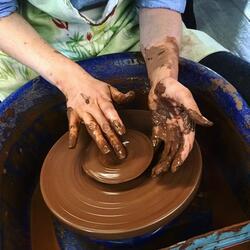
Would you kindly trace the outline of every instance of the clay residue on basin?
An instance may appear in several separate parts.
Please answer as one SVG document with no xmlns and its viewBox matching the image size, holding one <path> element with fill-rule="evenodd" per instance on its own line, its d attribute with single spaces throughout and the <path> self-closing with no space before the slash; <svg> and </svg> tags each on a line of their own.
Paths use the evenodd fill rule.
<svg viewBox="0 0 250 250">
<path fill-rule="evenodd" d="M 235 102 L 236 106 L 238 110 L 242 110 L 243 106 L 242 100 L 239 97 L 239 95 L 235 87 L 227 82 L 220 78 L 216 79 L 212 79 L 211 81 L 212 85 L 211 88 L 214 90 L 218 89 L 216 88 L 221 88 L 224 92 L 229 94 L 230 95 L 231 95 Z"/>
</svg>

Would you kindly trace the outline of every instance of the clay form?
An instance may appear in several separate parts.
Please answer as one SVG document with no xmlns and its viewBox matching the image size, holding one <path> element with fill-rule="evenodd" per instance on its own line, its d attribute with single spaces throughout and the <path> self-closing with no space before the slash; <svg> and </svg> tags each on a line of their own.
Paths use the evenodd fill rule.
<svg viewBox="0 0 250 250">
<path fill-rule="evenodd" d="M 152 179 L 150 169 L 138 177 L 130 181 L 119 184 L 111 185 L 102 183 L 97 181 L 85 173 L 82 168 L 82 162 L 86 154 L 86 149 L 91 145 L 89 137 L 85 129 L 82 129 L 77 145 L 75 149 L 68 149 L 68 133 L 62 136 L 52 148 L 46 158 L 42 169 L 40 181 L 42 194 L 47 205 L 57 218 L 72 228 L 84 234 L 103 239 L 119 239 L 137 236 L 154 230 L 164 225 L 181 213 L 185 207 L 189 204 L 195 194 L 198 187 L 201 175 L 202 163 L 200 151 L 197 142 L 194 147 L 187 160 L 177 173 L 173 174 L 169 172 L 164 175 L 157 178 Z M 133 129 L 149 135 L 151 126 L 150 112 L 142 111 L 126 111 L 121 116 L 127 128 Z M 142 145 L 138 144 L 138 148 L 142 150 Z"/>
<path fill-rule="evenodd" d="M 127 130 L 127 134 L 123 136 L 122 141 L 127 151 L 127 155 L 126 159 L 122 160 L 118 159 L 113 152 L 106 155 L 102 154 L 96 145 L 94 141 L 92 141 L 86 150 L 85 156 L 82 165 L 83 169 L 87 174 L 95 179 L 100 182 L 111 184 L 116 184 L 125 182 L 134 179 L 143 173 L 151 163 L 153 156 L 153 149 L 152 144 L 148 137 L 142 133 L 134 130 Z"/>
</svg>

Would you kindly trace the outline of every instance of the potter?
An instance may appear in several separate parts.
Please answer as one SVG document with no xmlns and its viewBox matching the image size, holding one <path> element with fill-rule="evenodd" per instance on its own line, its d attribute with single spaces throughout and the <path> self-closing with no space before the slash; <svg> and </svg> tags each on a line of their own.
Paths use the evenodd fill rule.
<svg viewBox="0 0 250 250">
<path fill-rule="evenodd" d="M 109 84 L 93 77 L 86 71 L 69 59 L 68 53 L 80 53 L 75 47 L 66 53 L 59 53 L 47 43 L 57 42 L 61 39 L 66 39 L 65 44 L 71 44 L 71 39 L 67 40 L 73 33 L 66 33 L 75 24 L 86 30 L 99 25 L 94 32 L 106 31 L 93 37 L 92 33 L 86 32 L 86 50 L 89 54 L 88 45 L 94 50 L 105 50 L 111 52 L 107 48 L 113 44 L 124 45 L 111 40 L 125 27 L 115 27 L 111 25 L 119 22 L 119 14 L 124 13 L 128 16 L 130 9 L 125 5 L 127 1 L 109 1 L 103 14 L 101 20 L 92 21 L 76 12 L 68 12 L 69 17 L 58 16 L 57 10 L 50 8 L 44 10 L 38 1 L 30 1 L 34 5 L 33 10 L 37 7 L 46 12 L 52 9 L 50 23 L 66 31 L 46 42 L 16 13 L 1 19 L 0 26 L 0 48 L 13 57 L 32 68 L 60 89 L 66 98 L 69 124 L 69 132 L 53 148 L 44 164 L 41 180 L 42 192 L 49 207 L 57 217 L 70 226 L 86 234 L 95 235 L 103 238 L 112 236 L 119 238 L 140 234 L 159 227 L 175 217 L 190 201 L 198 187 L 201 171 L 201 163 L 198 146 L 193 148 L 196 124 L 207 126 L 213 125 L 200 112 L 190 91 L 178 81 L 178 68 L 181 26 L 180 14 L 170 8 L 158 9 L 140 9 L 141 41 L 141 50 L 145 59 L 151 84 L 151 88 L 148 99 L 153 121 L 152 136 L 152 143 L 155 148 L 164 141 L 164 148 L 160 160 L 151 170 L 154 177 L 170 170 L 175 173 L 183 164 L 183 168 L 174 175 L 169 174 L 157 179 L 151 179 L 143 169 L 135 174 L 127 168 L 129 160 L 136 159 L 137 155 L 130 159 L 131 151 L 123 142 L 121 136 L 126 136 L 125 118 L 121 119 L 114 107 L 113 103 L 121 104 L 130 101 L 134 98 L 134 94 L 131 90 L 124 94 Z M 85 162 L 84 154 L 88 153 L 87 146 L 91 145 L 86 132 L 88 132 L 92 139 L 103 154 L 115 154 L 119 162 L 124 162 L 124 169 L 118 168 L 134 175 L 125 178 L 122 174 L 117 186 L 111 187 L 98 182 L 99 178 L 94 175 L 99 171 L 95 170 L 90 174 L 89 168 L 96 167 Z M 121 219 L 119 223 L 124 225 L 126 220 L 131 223 L 122 228 L 117 227 L 117 218 L 126 213 L 130 216 Z M 115 214 L 115 205 L 120 202 L 125 207 L 123 212 Z M 143 199 L 134 205 L 135 196 L 143 197 L 147 193 L 151 195 L 150 199 Z M 71 6 L 71 2 L 57 1 L 58 8 Z M 85 125 L 84 135 L 78 139 L 81 122 Z M 145 203 L 145 217 L 141 217 L 141 211 L 137 208 Z M 102 207 L 98 204 L 110 204 L 102 215 Z M 131 18 L 129 27 L 134 27 L 133 18 Z M 170 182 L 176 191 L 167 188 Z M 103 45 L 97 42 L 101 38 L 105 40 Z M 95 56 L 105 51 L 97 51 L 91 56 Z M 65 150 L 68 135 L 69 150 Z M 173 198 L 166 201 L 172 203 L 165 203 L 165 196 Z M 143 168 L 148 166 L 149 159 L 146 163 L 141 164 Z M 131 37 L 129 32 L 120 37 Z M 123 191 L 127 191 L 129 195 L 124 198 Z M 54 168 L 63 165 L 67 167 L 62 169 Z M 129 221 L 130 218 L 138 218 L 138 221 Z M 135 44 L 125 43 L 130 48 Z M 108 178 L 105 183 L 116 178 Z M 9 37 L 13 38 L 14 43 L 9 41 Z M 32 17 L 31 13 L 27 13 L 27 17 Z M 168 22 L 169 26 L 161 25 Z M 101 222 L 99 217 L 105 217 Z M 160 217 L 159 224 L 155 223 Z M 111 27 L 104 27 L 107 23 Z M 160 192 L 166 196 L 158 195 Z M 69 213 L 74 216 L 67 217 Z M 131 208 L 134 213 L 129 213 Z M 150 216 L 150 211 L 155 214 Z M 81 224 L 82 220 L 87 224 Z M 126 207 L 127 202 L 130 206 Z M 103 225 L 97 228 L 99 224 Z"/>
<path fill-rule="evenodd" d="M 8 60 L 7 64 L 15 65 L 13 72 L 14 77 L 10 82 L 13 86 L 20 85 L 18 72 L 24 72 L 31 77 L 36 75 L 36 72 L 58 88 L 64 94 L 68 111 L 69 131 L 69 148 L 74 148 L 77 142 L 80 124 L 83 123 L 100 150 L 104 155 L 114 151 L 118 159 L 125 159 L 127 152 L 120 139 L 121 135 L 125 134 L 126 129 L 114 106 L 115 103 L 120 104 L 130 101 L 135 97 L 133 91 L 123 93 L 108 83 L 95 78 L 73 61 L 104 54 L 124 51 L 130 49 L 139 50 L 139 44 L 148 69 L 148 76 L 151 82 L 151 90 L 149 94 L 149 109 L 156 114 L 154 89 L 160 82 L 166 89 L 163 95 L 170 101 L 166 106 L 177 104 L 187 110 L 192 110 L 202 117 L 190 91 L 177 81 L 178 71 L 179 51 L 181 47 L 182 24 L 181 15 L 185 8 L 185 1 L 146 1 L 142 0 L 134 1 L 121 0 L 97 1 L 84 1 L 68 0 L 46 1 L 30 0 L 18 6 L 15 0 L 0 3 L 0 49 L 10 56 L 29 67 L 24 70 L 23 66 L 7 56 L 2 60 Z M 176 171 L 185 160 L 192 148 L 194 140 L 194 131 L 182 136 L 182 120 L 174 112 L 170 118 L 162 116 L 165 121 L 153 127 L 152 135 L 153 141 L 163 141 L 167 144 L 159 164 L 153 171 L 153 175 L 156 176 L 166 171 L 169 167 L 162 167 L 163 163 L 167 163 L 172 171 Z M 164 135 L 157 132 L 166 128 L 170 131 L 177 142 L 173 146 Z M 9 90 L 4 84 L 0 84 L 0 95 L 3 99 Z M 185 121 L 193 119 L 187 114 Z M 170 124 L 174 124 L 174 130 L 169 129 Z M 136 9 L 136 4 L 139 9 L 139 17 Z M 21 14 L 17 13 L 19 6 Z M 11 43 L 8 37 L 12 38 Z"/>
<path fill-rule="evenodd" d="M 168 229 L 164 231 L 160 230 L 153 234 L 149 233 L 150 240 L 145 240 L 145 236 L 133 239 L 134 247 L 128 245 L 129 241 L 115 241 L 111 247 L 111 242 L 98 241 L 102 246 L 107 245 L 106 249 L 114 249 L 118 244 L 123 250 L 132 249 L 139 249 L 138 245 L 155 249 L 154 237 L 163 236 L 157 248 L 167 247 L 177 242 L 182 246 L 182 240 L 189 238 L 192 243 L 192 236 L 198 236 L 199 242 L 203 241 L 200 247 L 205 247 L 204 244 L 214 244 L 213 232 L 209 232 L 209 210 L 214 214 L 212 227 L 216 226 L 216 236 L 221 232 L 223 227 L 246 221 L 249 217 L 242 218 L 241 213 L 250 207 L 243 207 L 244 202 L 249 198 L 248 193 L 232 193 L 232 184 L 225 178 L 229 173 L 233 178 L 233 182 L 240 187 L 243 174 L 235 175 L 244 165 L 247 172 L 247 163 L 244 163 L 248 155 L 237 131 L 242 131 L 240 125 L 235 128 L 233 124 L 240 124 L 230 122 L 230 117 L 225 121 L 228 108 L 235 110 L 239 116 L 246 110 L 246 103 L 237 95 L 243 104 L 242 110 L 237 112 L 237 106 L 229 106 L 233 103 L 233 97 L 221 89 L 222 83 L 226 87 L 230 85 L 213 72 L 198 64 L 185 60 L 181 60 L 180 77 L 201 99 L 199 103 L 209 112 L 209 118 L 214 116 L 215 126 L 211 129 L 200 129 L 198 139 L 203 151 L 203 179 L 208 185 L 205 190 L 203 183 L 199 192 L 185 211 L 172 222 L 166 225 Z M 10 207 L 4 207 L 2 211 L 6 214 L 4 226 L 3 249 L 14 249 L 27 250 L 30 246 L 30 237 L 26 230 L 30 220 L 30 200 L 35 183 L 44 159 L 52 146 L 67 129 L 67 125 L 64 106 L 62 102 L 62 95 L 48 84 L 44 79 L 30 83 L 5 103 L 5 107 L 0 116 L 3 122 L 1 128 L 3 146 L 1 150 L 1 161 L 4 165 L 2 178 L 5 198 Z M 148 88 L 144 64 L 132 66 L 118 67 L 113 65 L 113 61 L 141 61 L 141 56 L 137 54 L 120 54 L 102 57 L 81 62 L 81 66 L 85 67 L 90 72 L 94 72 L 104 61 L 109 64 L 98 73 L 98 78 L 113 80 L 116 84 L 119 78 L 120 84 L 115 86 L 125 90 L 133 89 L 137 93 Z M 91 247 L 85 247 L 84 243 L 79 241 L 79 235 L 69 229 L 63 222 L 60 227 L 52 228 L 56 234 L 55 240 L 59 243 L 62 249 L 66 248 L 95 249 Z M 50 238 L 39 229 L 39 219 L 44 219 L 38 211 L 38 218 L 35 222 L 38 227 L 37 234 L 47 242 Z M 146 93 L 142 102 L 138 97 L 132 105 L 138 109 L 146 108 Z M 217 88 L 213 87 L 211 92 L 209 82 L 215 78 L 221 80 Z M 234 245 L 238 232 L 238 225 L 226 229 L 228 233 L 232 228 L 236 233 L 233 237 Z M 21 220 L 17 220 L 13 226 L 13 219 L 17 217 L 16 211 L 20 215 L 28 215 Z M 223 152 L 219 156 L 225 155 L 226 161 L 216 161 L 219 152 Z M 202 231 L 211 235 L 205 243 Z M 13 110 L 12 115 L 7 118 L 4 111 Z M 171 176 L 175 179 L 185 166 Z M 230 193 L 234 202 L 230 202 L 227 197 Z M 220 100 L 228 105 L 219 107 Z M 17 175 L 13 175 L 13 166 L 18 166 L 15 172 Z M 181 226 L 181 230 L 176 230 L 176 223 Z M 159 177 L 159 181 L 167 179 L 163 178 L 169 174 Z M 57 174 L 61 174 L 62 164 Z M 52 231 L 43 229 L 47 234 Z M 31 237 L 37 231 L 31 231 Z M 197 226 L 194 232 L 192 225 Z M 219 133 L 223 126 L 223 134 Z M 169 185 L 168 181 L 161 184 Z M 225 115 L 220 114 L 222 109 Z M 19 151 L 22 144 L 22 153 Z M 25 148 L 24 145 L 33 145 Z M 12 180 L 17 180 L 14 185 Z M 184 220 L 187 225 L 182 225 Z M 245 158 L 239 158 L 239 154 Z M 210 196 L 206 200 L 206 194 Z M 67 148 L 67 138 L 65 144 Z M 241 197 L 246 197 L 245 201 Z M 205 101 L 209 101 L 208 105 Z"/>
</svg>

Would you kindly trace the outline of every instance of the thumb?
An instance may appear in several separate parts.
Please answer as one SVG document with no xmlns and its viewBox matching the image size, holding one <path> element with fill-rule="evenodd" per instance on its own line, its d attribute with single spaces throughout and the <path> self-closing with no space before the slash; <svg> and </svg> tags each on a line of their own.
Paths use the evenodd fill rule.
<svg viewBox="0 0 250 250">
<path fill-rule="evenodd" d="M 128 91 L 127 93 L 123 93 L 118 90 L 118 89 L 111 86 L 109 86 L 111 97 L 114 102 L 118 104 L 122 104 L 127 103 L 133 100 L 135 96 L 135 95 L 134 91 Z"/>
<path fill-rule="evenodd" d="M 196 124 L 204 126 L 208 126 L 208 127 L 213 125 L 213 122 L 210 121 L 205 117 L 199 113 L 194 110 L 190 109 L 187 110 L 187 111 L 189 115 L 189 116 Z"/>
</svg>

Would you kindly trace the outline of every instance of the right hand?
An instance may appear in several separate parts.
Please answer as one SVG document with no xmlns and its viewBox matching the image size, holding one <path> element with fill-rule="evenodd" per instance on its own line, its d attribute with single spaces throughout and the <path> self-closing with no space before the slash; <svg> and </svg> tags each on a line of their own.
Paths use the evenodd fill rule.
<svg viewBox="0 0 250 250">
<path fill-rule="evenodd" d="M 193 147 L 195 136 L 195 126 L 196 124 L 204 126 L 211 126 L 214 124 L 202 115 L 189 89 L 187 88 L 175 79 L 170 77 L 166 77 L 161 79 L 157 84 L 152 86 L 149 95 L 149 107 L 152 111 L 152 122 L 153 120 L 152 138 L 153 146 L 157 147 L 162 140 L 164 143 L 164 148 L 160 159 L 157 165 L 152 170 L 152 176 L 156 177 L 171 169 L 172 173 L 176 172 L 186 159 Z"/>
<path fill-rule="evenodd" d="M 106 83 L 89 76 L 87 78 L 86 82 L 86 75 L 84 80 L 79 78 L 77 82 L 74 77 L 74 83 L 70 87 L 65 94 L 67 99 L 67 112 L 69 123 L 69 148 L 74 148 L 76 145 L 79 131 L 80 123 L 84 123 L 90 135 L 96 143 L 101 152 L 105 154 L 109 153 L 113 149 L 119 159 L 124 159 L 126 156 L 126 151 L 117 134 L 122 135 L 125 133 L 125 127 L 113 105 L 112 100 L 118 104 L 129 102 L 134 98 L 134 92 L 130 91 L 125 94 L 119 91 Z"/>
</svg>

